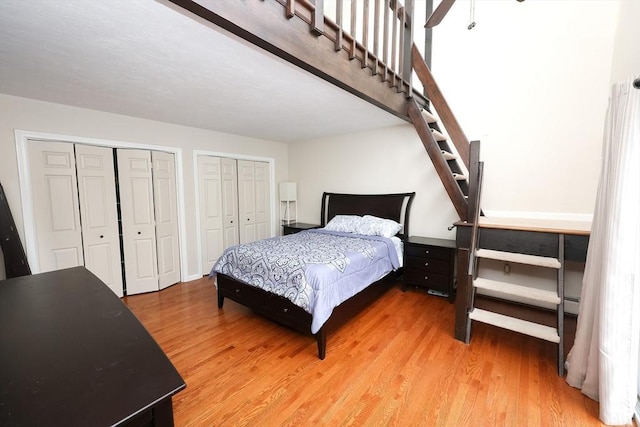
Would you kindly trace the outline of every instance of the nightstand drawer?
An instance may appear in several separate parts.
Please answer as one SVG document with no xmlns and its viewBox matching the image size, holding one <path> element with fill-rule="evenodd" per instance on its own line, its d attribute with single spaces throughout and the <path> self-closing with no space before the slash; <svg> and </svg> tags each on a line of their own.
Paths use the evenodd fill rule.
<svg viewBox="0 0 640 427">
<path fill-rule="evenodd" d="M 448 275 L 450 270 L 450 263 L 447 261 L 435 259 L 427 258 L 418 258 L 409 256 L 404 263 L 406 268 L 418 270 L 426 272 L 438 273 Z"/>
<path fill-rule="evenodd" d="M 449 260 L 450 258 L 451 250 L 449 249 L 431 246 L 405 244 L 405 252 L 406 256 L 410 257 L 429 258 L 434 259 Z"/>
<path fill-rule="evenodd" d="M 404 276 L 405 281 L 409 284 L 435 289 L 446 291 L 449 291 L 450 279 L 448 275 L 444 274 L 431 273 L 421 270 L 409 269 L 405 269 Z"/>
<path fill-rule="evenodd" d="M 411 236 L 405 241 L 404 250 L 404 290 L 408 285 L 425 288 L 448 296 L 449 302 L 453 303 L 455 296 L 455 256 L 456 244 L 454 240 L 416 236 Z"/>
</svg>

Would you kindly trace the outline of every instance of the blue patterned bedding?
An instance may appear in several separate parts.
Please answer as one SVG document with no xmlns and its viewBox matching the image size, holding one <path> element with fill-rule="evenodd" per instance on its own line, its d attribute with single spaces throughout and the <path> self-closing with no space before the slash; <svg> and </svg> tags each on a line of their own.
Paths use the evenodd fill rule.
<svg viewBox="0 0 640 427">
<path fill-rule="evenodd" d="M 214 266 L 210 274 L 222 273 L 246 283 L 286 298 L 312 315 L 312 323 L 311 332 L 315 334 L 330 316 L 334 308 L 369 285 L 400 266 L 397 252 L 392 239 L 376 236 L 366 236 L 316 229 L 227 248 Z"/>
</svg>

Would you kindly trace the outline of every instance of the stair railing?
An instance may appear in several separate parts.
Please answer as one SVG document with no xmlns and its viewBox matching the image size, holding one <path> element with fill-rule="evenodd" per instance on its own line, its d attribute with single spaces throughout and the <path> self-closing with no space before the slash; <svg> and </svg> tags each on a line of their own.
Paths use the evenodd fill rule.
<svg viewBox="0 0 640 427">
<path fill-rule="evenodd" d="M 287 17 L 297 17 L 308 23 L 312 33 L 326 37 L 334 44 L 336 51 L 344 50 L 350 59 L 361 61 L 361 68 L 369 68 L 373 75 L 379 75 L 384 82 L 409 96 L 413 94 L 411 55 L 414 0 L 405 0 L 405 6 L 398 0 L 335 0 L 336 8 L 326 8 L 325 0 L 276 0 L 285 7 Z"/>
<path fill-rule="evenodd" d="M 446 131 L 463 161 L 467 169 L 469 169 L 469 141 L 444 97 L 437 84 L 431 72 L 418 48 L 413 43 L 412 50 L 412 66 L 424 87 L 425 93 L 432 105 Z"/>
<path fill-rule="evenodd" d="M 479 141 L 472 141 L 470 149 L 472 155 L 470 161 L 472 166 L 470 169 L 470 191 L 469 214 L 468 218 L 473 221 L 470 248 L 469 246 L 468 264 L 466 280 L 466 286 L 461 288 L 466 288 L 468 305 L 467 306 L 465 342 L 468 344 L 470 339 L 470 324 L 471 320 L 468 315 L 468 311 L 473 307 L 475 296 L 473 285 L 477 269 L 476 251 L 479 243 L 479 222 L 481 210 L 480 205 L 482 185 L 484 163 L 479 160 Z"/>
</svg>

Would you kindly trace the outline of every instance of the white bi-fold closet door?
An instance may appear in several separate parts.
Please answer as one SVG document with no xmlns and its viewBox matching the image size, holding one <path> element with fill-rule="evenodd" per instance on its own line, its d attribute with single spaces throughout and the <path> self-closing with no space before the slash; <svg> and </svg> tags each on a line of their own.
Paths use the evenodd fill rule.
<svg viewBox="0 0 640 427">
<path fill-rule="evenodd" d="M 43 272 L 76 266 L 84 265 L 104 282 L 119 296 L 123 296 L 123 277 L 122 270 L 124 265 L 127 295 L 161 289 L 180 280 L 174 158 L 172 154 L 145 150 L 118 150 L 118 170 L 129 170 L 131 175 L 119 176 L 120 201 L 116 191 L 116 175 L 112 148 L 59 142 L 29 140 L 28 151 L 39 269 Z M 145 237 L 151 236 L 149 241 L 140 243 L 134 228 L 145 217 L 151 225 L 151 231 L 145 230 Z M 121 209 L 122 227 L 129 233 L 120 239 L 118 221 L 118 201 Z M 147 170 L 148 177 L 138 176 L 136 168 Z M 156 173 L 151 175 L 151 155 L 156 163 Z M 141 208 L 146 196 L 150 202 L 147 209 Z M 151 188 L 145 188 L 144 182 L 147 178 Z M 125 253 L 124 264 L 120 253 Z M 147 153 L 138 157 L 139 152 Z"/>
<path fill-rule="evenodd" d="M 173 154 L 154 151 L 131 149 L 117 149 L 118 173 L 118 184 L 120 192 L 120 205 L 122 224 L 124 267 L 128 294 L 135 294 L 162 289 L 179 281 L 180 275 L 179 260 L 177 212 L 175 181 L 175 163 Z"/>
<path fill-rule="evenodd" d="M 198 173 L 199 205 L 201 247 L 203 275 L 209 272 L 225 248 L 238 244 L 270 237 L 270 167 L 268 162 L 240 160 L 222 157 L 201 155 L 197 157 Z"/>
<path fill-rule="evenodd" d="M 104 282 L 119 296 L 123 296 L 123 290 L 113 157 L 112 149 L 104 147 L 77 145 L 59 142 L 29 141 L 28 146 L 32 195 L 36 230 L 39 268 L 43 272 L 84 265 Z"/>
</svg>

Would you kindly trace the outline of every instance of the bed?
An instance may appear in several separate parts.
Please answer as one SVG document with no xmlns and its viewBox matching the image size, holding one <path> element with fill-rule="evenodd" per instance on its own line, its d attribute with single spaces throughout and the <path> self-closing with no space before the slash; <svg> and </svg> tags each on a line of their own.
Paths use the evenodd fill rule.
<svg viewBox="0 0 640 427">
<path fill-rule="evenodd" d="M 318 357 L 324 360 L 326 353 L 327 330 L 343 323 L 354 316 L 390 288 L 400 275 L 402 258 L 401 242 L 408 236 L 408 222 L 411 205 L 415 193 L 379 194 L 349 194 L 325 192 L 322 197 L 321 210 L 321 229 L 304 231 L 296 234 L 268 239 L 228 248 L 213 267 L 211 275 L 216 277 L 219 310 L 223 308 L 224 299 L 228 298 L 268 318 L 302 333 L 313 335 L 317 341 Z M 316 258 L 330 258 L 331 266 L 322 271 L 330 270 L 333 278 L 326 280 L 342 280 L 338 285 L 325 286 L 314 282 L 313 288 L 324 292 L 324 288 L 343 289 L 340 296 L 328 296 L 328 291 L 320 296 L 296 291 L 294 295 L 281 293 L 267 281 L 283 273 L 279 264 L 283 258 L 277 253 L 285 243 L 296 248 L 294 252 L 306 255 L 302 268 L 315 268 Z M 394 236 L 395 246 L 391 246 L 389 236 L 364 236 L 344 233 L 344 220 L 357 219 L 375 220 L 376 231 L 383 222 L 384 235 L 389 229 L 385 226 L 394 221 L 400 228 Z M 363 254 L 370 266 L 362 267 L 362 273 L 373 274 L 374 279 L 362 279 L 360 270 L 356 276 L 348 270 L 362 261 L 342 261 L 342 253 L 352 251 Z M 240 274 L 242 262 L 255 263 L 252 273 Z M 335 249 L 335 257 L 318 255 L 332 253 L 334 249 L 326 249 L 324 245 L 345 245 Z M 259 251 L 266 251 L 268 260 L 255 261 Z M 320 300 L 328 301 L 328 307 L 318 308 Z M 287 280 L 296 281 L 292 274 L 287 273 Z M 268 275 L 260 271 L 270 268 Z M 377 259 L 379 253 L 386 253 Z M 388 254 L 388 259 L 381 259 Z"/>
</svg>

